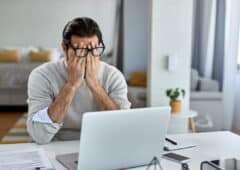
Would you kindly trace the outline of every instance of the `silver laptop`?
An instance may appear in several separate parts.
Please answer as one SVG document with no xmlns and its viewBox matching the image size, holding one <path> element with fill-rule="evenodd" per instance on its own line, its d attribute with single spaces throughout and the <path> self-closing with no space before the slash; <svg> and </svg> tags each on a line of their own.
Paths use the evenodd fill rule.
<svg viewBox="0 0 240 170">
<path fill-rule="evenodd" d="M 69 169 L 88 170 L 112 170 L 137 167 L 148 164 L 155 156 L 160 159 L 163 150 L 164 142 L 170 116 L 170 107 L 154 107 L 152 108 L 147 108 L 123 110 L 112 111 L 90 112 L 84 114 L 82 124 L 79 157 L 76 153 L 57 156 L 57 159 L 65 166 Z"/>
</svg>

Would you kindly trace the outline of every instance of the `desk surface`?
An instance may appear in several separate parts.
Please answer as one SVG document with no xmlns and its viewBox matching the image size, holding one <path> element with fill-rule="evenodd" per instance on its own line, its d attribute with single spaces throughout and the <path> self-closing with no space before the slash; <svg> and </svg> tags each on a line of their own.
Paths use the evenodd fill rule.
<svg viewBox="0 0 240 170">
<path fill-rule="evenodd" d="M 200 162 L 203 160 L 209 160 L 218 158 L 233 157 L 240 158 L 240 136 L 234 134 L 230 132 L 225 131 L 221 132 L 198 133 L 192 134 L 185 134 L 171 135 L 170 137 L 176 140 L 188 140 L 198 145 L 193 148 L 182 150 L 176 151 L 176 152 L 192 158 L 189 164 L 190 168 L 196 170 L 200 169 Z M 58 170 L 64 170 L 65 168 L 55 160 L 55 155 L 61 154 L 68 153 L 78 152 L 79 146 L 79 141 L 67 141 L 63 142 L 53 142 L 49 144 L 45 145 L 38 145 L 34 143 L 20 144 L 0 144 L 0 151 L 12 149 L 32 148 L 44 148 L 47 152 L 50 159 L 54 166 Z"/>
</svg>

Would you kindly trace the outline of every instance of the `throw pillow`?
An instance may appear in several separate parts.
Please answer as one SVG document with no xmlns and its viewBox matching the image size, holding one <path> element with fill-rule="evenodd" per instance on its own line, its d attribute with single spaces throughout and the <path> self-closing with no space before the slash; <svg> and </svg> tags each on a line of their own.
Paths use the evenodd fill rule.
<svg viewBox="0 0 240 170">
<path fill-rule="evenodd" d="M 130 76 L 129 80 L 128 81 L 128 85 L 131 86 L 146 87 L 147 81 L 147 77 L 145 72 L 133 72 Z"/>
<path fill-rule="evenodd" d="M 18 50 L 1 50 L 0 53 L 0 62 L 18 62 L 20 57 L 20 54 Z"/>
<path fill-rule="evenodd" d="M 51 60 L 52 58 L 52 51 L 48 50 L 49 51 L 30 51 L 29 56 L 29 61 L 32 62 L 47 62 Z"/>
</svg>

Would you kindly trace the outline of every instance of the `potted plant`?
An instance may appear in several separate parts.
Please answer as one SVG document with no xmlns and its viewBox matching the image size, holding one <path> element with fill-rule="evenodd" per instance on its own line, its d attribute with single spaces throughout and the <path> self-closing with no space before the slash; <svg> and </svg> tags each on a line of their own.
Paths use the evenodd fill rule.
<svg viewBox="0 0 240 170">
<path fill-rule="evenodd" d="M 178 88 L 174 89 L 170 88 L 172 89 L 167 89 L 166 92 L 166 94 L 170 99 L 171 112 L 173 113 L 177 113 L 181 112 L 181 102 L 180 97 L 182 96 L 183 99 L 185 95 L 185 90 L 183 89 Z"/>
</svg>

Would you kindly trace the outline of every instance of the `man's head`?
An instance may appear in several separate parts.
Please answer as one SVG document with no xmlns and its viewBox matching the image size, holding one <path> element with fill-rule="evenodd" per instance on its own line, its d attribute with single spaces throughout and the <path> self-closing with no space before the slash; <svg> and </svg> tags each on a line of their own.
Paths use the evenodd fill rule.
<svg viewBox="0 0 240 170">
<path fill-rule="evenodd" d="M 90 18 L 84 17 L 80 17 L 82 18 L 76 18 L 68 22 L 64 28 L 62 35 L 63 40 L 62 42 L 62 46 L 66 57 L 70 57 L 74 54 L 78 56 L 83 57 L 88 55 L 91 50 L 91 55 L 96 55 L 97 57 L 97 54 L 101 55 L 105 47 L 102 38 L 102 34 L 98 25 L 95 21 Z M 97 48 L 100 47 L 102 48 Z"/>
</svg>

